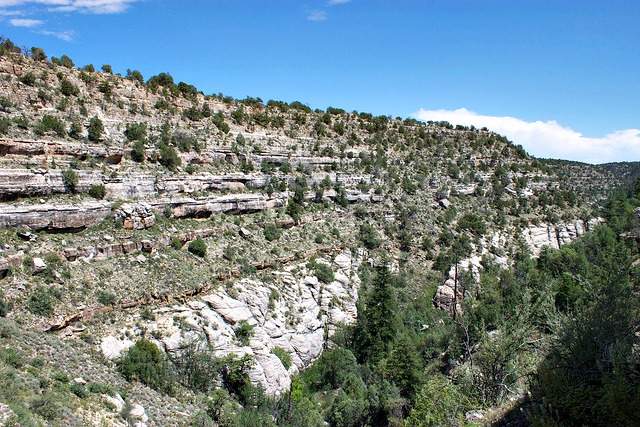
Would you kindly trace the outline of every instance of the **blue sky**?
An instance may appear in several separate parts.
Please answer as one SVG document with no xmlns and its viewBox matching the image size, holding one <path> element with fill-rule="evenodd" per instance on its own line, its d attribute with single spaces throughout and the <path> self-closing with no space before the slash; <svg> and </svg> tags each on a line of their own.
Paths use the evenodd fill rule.
<svg viewBox="0 0 640 427">
<path fill-rule="evenodd" d="M 185 0 L 0 0 L 0 32 L 20 45 L 40 46 L 51 56 L 69 55 L 78 66 L 111 64 L 116 72 L 125 73 L 127 68 L 140 70 L 145 77 L 169 71 L 176 81 L 186 81 L 208 94 L 221 92 L 241 99 L 248 95 L 268 100 L 300 101 L 314 108 L 337 107 L 386 115 L 439 120 L 490 127 L 522 145 L 533 155 L 595 162 L 640 160 L 640 1 L 628 0 Z"/>
</svg>

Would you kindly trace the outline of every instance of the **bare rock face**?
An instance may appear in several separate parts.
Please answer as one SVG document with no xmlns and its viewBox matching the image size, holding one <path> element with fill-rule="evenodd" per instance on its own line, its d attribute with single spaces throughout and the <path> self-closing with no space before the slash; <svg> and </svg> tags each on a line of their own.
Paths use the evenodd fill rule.
<svg viewBox="0 0 640 427">
<path fill-rule="evenodd" d="M 110 360 L 115 360 L 119 358 L 125 350 L 134 345 L 134 342 L 128 339 L 124 340 L 120 340 L 113 336 L 106 336 L 102 341 L 100 347 L 105 357 Z"/>
<path fill-rule="evenodd" d="M 0 423 L 2 423 L 2 425 L 6 425 L 5 423 L 12 419 L 14 419 L 16 416 L 9 406 L 3 403 L 0 403 Z"/>
<path fill-rule="evenodd" d="M 156 218 L 152 207 L 147 203 L 142 202 L 131 205 L 132 204 L 122 204 L 114 213 L 114 217 L 116 220 L 121 219 L 123 222 L 123 227 L 126 229 L 145 229 L 154 225 L 156 221 Z"/>
<path fill-rule="evenodd" d="M 335 262 L 318 258 L 318 262 L 326 262 L 333 269 L 336 280 L 323 285 L 304 264 L 287 266 L 283 271 L 273 272 L 274 280 L 268 283 L 246 278 L 235 283 L 232 288 L 225 287 L 181 305 L 168 306 L 157 312 L 156 320 L 150 322 L 144 326 L 159 337 L 156 343 L 168 353 L 179 352 L 183 343 L 205 339 L 214 350 L 217 356 L 234 355 L 240 357 L 248 354 L 254 362 L 249 375 L 252 381 L 263 386 L 268 394 L 277 395 L 290 388 L 292 375 L 305 368 L 321 355 L 327 336 L 332 334 L 339 323 L 354 323 L 357 313 L 356 304 L 360 282 L 357 273 L 357 267 L 362 260 L 353 260 L 350 252 L 344 252 L 336 257 Z M 102 341 L 101 350 L 108 359 L 118 358 L 133 342 L 109 336 Z M 278 346 L 291 356 L 292 365 L 288 367 L 271 351 Z M 246 323 L 251 326 L 252 332 L 247 342 L 237 338 L 236 330 Z"/>
<path fill-rule="evenodd" d="M 0 229 L 15 227 L 25 227 L 35 230 L 58 231 L 70 231 L 81 230 L 89 226 L 100 223 L 110 211 L 110 203 L 102 201 L 87 201 L 79 203 L 66 205 L 55 205 L 47 203 L 38 205 L 22 205 L 0 204 Z"/>
<path fill-rule="evenodd" d="M 597 225 L 603 222 L 603 218 L 594 218 L 587 221 L 578 220 L 564 224 L 555 225 L 543 223 L 526 229 L 522 234 L 533 255 L 538 257 L 543 247 L 547 246 L 551 249 L 557 249 L 561 246 L 567 244 L 591 230 Z"/>
</svg>

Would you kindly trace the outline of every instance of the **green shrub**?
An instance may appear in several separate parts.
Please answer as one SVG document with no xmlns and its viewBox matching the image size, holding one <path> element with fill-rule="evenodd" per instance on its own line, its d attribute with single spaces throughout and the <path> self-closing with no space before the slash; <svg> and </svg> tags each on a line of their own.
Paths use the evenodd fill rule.
<svg viewBox="0 0 640 427">
<path fill-rule="evenodd" d="M 78 177 L 76 173 L 73 169 L 69 168 L 62 172 L 62 176 L 64 185 L 67 190 L 72 193 L 75 193 L 77 185 L 79 181 Z"/>
<path fill-rule="evenodd" d="M 241 321 L 238 327 L 235 331 L 235 335 L 239 342 L 245 346 L 249 344 L 249 339 L 254 335 L 254 331 L 252 325 L 245 321 Z"/>
<path fill-rule="evenodd" d="M 63 122 L 58 118 L 54 116 L 50 115 L 44 115 L 40 121 L 36 123 L 34 127 L 34 131 L 37 135 L 41 135 L 48 131 L 54 131 L 58 136 L 63 137 L 66 135 L 65 127 Z"/>
<path fill-rule="evenodd" d="M 201 257 L 205 257 L 207 249 L 206 243 L 202 238 L 198 238 L 189 243 L 188 247 L 188 251 L 196 255 Z"/>
<path fill-rule="evenodd" d="M 307 267 L 313 271 L 318 280 L 324 283 L 331 283 L 335 279 L 334 274 L 331 268 L 327 265 L 323 263 L 316 262 L 315 260 L 311 260 L 307 263 Z"/>
<path fill-rule="evenodd" d="M 271 224 L 267 224 L 264 229 L 263 233 L 266 240 L 270 242 L 279 239 L 282 234 L 282 230 L 280 226 L 277 224 L 273 223 Z"/>
<path fill-rule="evenodd" d="M 62 55 L 60 58 L 61 65 L 67 68 L 72 68 L 74 67 L 74 63 L 70 57 L 66 55 Z"/>
<path fill-rule="evenodd" d="M 19 78 L 19 81 L 29 86 L 33 86 L 34 85 L 36 81 L 36 77 L 34 73 L 33 72 L 29 72 Z"/>
<path fill-rule="evenodd" d="M 4 298 L 0 297 L 0 317 L 6 317 L 6 316 L 10 310 L 10 304 L 5 301 Z"/>
<path fill-rule="evenodd" d="M 54 308 L 54 303 L 49 291 L 42 287 L 43 286 L 38 286 L 34 291 L 29 298 L 27 305 L 28 310 L 32 313 L 36 315 L 43 316 L 49 316 L 53 314 Z"/>
<path fill-rule="evenodd" d="M 102 133 L 104 130 L 104 126 L 101 120 L 97 116 L 91 117 L 90 124 L 88 130 L 88 139 L 93 142 L 97 142 L 101 141 L 102 137 Z"/>
<path fill-rule="evenodd" d="M 374 249 L 381 245 L 382 241 L 379 236 L 378 232 L 372 225 L 368 224 L 362 224 L 360 228 L 359 238 L 367 249 Z"/>
<path fill-rule="evenodd" d="M 71 123 L 69 131 L 69 136 L 74 139 L 78 140 L 82 137 L 83 127 L 79 120 L 75 119 Z"/>
<path fill-rule="evenodd" d="M 50 391 L 48 391 L 33 399 L 30 404 L 30 408 L 32 412 L 42 417 L 48 421 L 52 421 L 61 416 L 64 411 L 64 398 L 57 393 Z"/>
<path fill-rule="evenodd" d="M 129 381 L 137 380 L 159 391 L 170 393 L 173 388 L 173 381 L 174 375 L 171 369 L 168 361 L 161 350 L 153 343 L 143 338 L 137 341 L 127 352 L 119 364 L 118 368 L 122 375 Z"/>
<path fill-rule="evenodd" d="M 152 310 L 148 307 L 144 307 L 141 311 L 140 314 L 140 318 L 144 320 L 152 321 L 156 319 L 156 317 Z"/>
<path fill-rule="evenodd" d="M 170 243 L 172 248 L 176 250 L 178 250 L 182 249 L 183 244 L 180 238 L 179 237 L 174 235 L 174 236 L 171 237 L 171 241 Z"/>
<path fill-rule="evenodd" d="M 90 393 L 99 394 L 104 394 L 111 395 L 115 394 L 115 391 L 112 386 L 105 384 L 97 382 L 89 382 L 87 385 L 87 389 Z"/>
<path fill-rule="evenodd" d="M 283 364 L 284 368 L 288 370 L 292 365 L 292 359 L 290 353 L 288 352 L 284 349 L 280 347 L 274 347 L 271 351 L 271 353 L 277 356 Z"/>
<path fill-rule="evenodd" d="M 99 303 L 105 305 L 111 305 L 115 304 L 116 298 L 116 296 L 112 293 L 108 291 L 103 290 L 99 290 L 96 294 L 96 298 Z"/>
<path fill-rule="evenodd" d="M 142 123 L 128 123 L 124 134 L 129 141 L 141 140 L 145 138 L 147 134 L 147 128 L 146 124 L 141 122 Z"/>
<path fill-rule="evenodd" d="M 159 163 L 166 167 L 171 171 L 175 171 L 177 167 L 181 164 L 181 160 L 176 151 L 174 147 L 169 145 L 165 143 L 161 143 L 159 147 L 160 154 Z"/>
<path fill-rule="evenodd" d="M 104 94 L 106 96 L 104 97 L 109 97 L 112 95 L 113 87 L 109 82 L 109 81 L 106 80 L 101 82 L 98 86 L 98 91 Z"/>
<path fill-rule="evenodd" d="M 60 90 L 63 95 L 68 96 L 73 96 L 78 95 L 79 91 L 78 87 L 66 79 L 63 79 L 60 84 Z"/>
<path fill-rule="evenodd" d="M 74 382 L 69 387 L 69 391 L 74 394 L 78 397 L 80 398 L 84 398 L 88 396 L 89 392 L 88 391 L 84 385 L 80 383 Z"/>
<path fill-rule="evenodd" d="M 0 134 L 7 134 L 9 130 L 11 124 L 11 120 L 9 118 L 3 117 L 4 118 L 0 118 Z"/>
<path fill-rule="evenodd" d="M 89 194 L 92 197 L 100 200 L 104 198 L 106 194 L 106 190 L 104 185 L 100 184 L 94 184 L 90 187 Z"/>
<path fill-rule="evenodd" d="M 143 141 L 137 140 L 132 144 L 131 156 L 134 161 L 139 162 L 143 162 L 145 159 L 145 145 Z"/>
</svg>

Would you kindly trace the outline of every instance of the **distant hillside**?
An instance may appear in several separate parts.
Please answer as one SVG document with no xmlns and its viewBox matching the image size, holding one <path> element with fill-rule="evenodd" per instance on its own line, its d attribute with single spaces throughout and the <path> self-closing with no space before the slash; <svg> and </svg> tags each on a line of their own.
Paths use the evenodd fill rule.
<svg viewBox="0 0 640 427">
<path fill-rule="evenodd" d="M 563 180 L 567 180 L 572 191 L 582 196 L 590 198 L 601 198 L 607 195 L 614 189 L 621 189 L 628 192 L 632 191 L 640 175 L 640 162 L 619 162 L 593 165 L 584 163 L 564 160 L 552 159 L 541 159 L 541 162 L 547 165 Z"/>
</svg>

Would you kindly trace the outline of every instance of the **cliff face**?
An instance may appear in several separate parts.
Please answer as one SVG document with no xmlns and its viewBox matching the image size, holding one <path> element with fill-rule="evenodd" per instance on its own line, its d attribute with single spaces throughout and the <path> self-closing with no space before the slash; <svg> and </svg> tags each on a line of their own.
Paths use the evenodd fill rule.
<svg viewBox="0 0 640 427">
<path fill-rule="evenodd" d="M 255 362 L 250 372 L 253 381 L 263 386 L 268 394 L 279 394 L 288 389 L 291 383 L 291 376 L 305 368 L 321 354 L 327 337 L 340 325 L 354 323 L 357 314 L 356 305 L 360 281 L 356 271 L 360 258 L 353 259 L 350 252 L 344 252 L 337 255 L 333 261 L 318 258 L 317 262 L 327 265 L 334 271 L 335 279 L 328 283 L 322 283 L 304 264 L 292 264 L 280 271 L 272 271 L 269 283 L 248 279 L 241 279 L 230 288 L 199 296 L 182 304 L 168 304 L 156 312 L 156 319 L 152 321 L 138 321 L 132 328 L 118 331 L 117 336 L 109 335 L 102 339 L 101 348 L 106 358 L 115 359 L 134 342 L 123 334 L 139 337 L 141 328 L 160 338 L 154 341 L 169 353 L 178 352 L 183 344 L 195 342 L 208 342 L 218 356 L 235 355 L 240 357 L 248 354 Z M 285 366 L 274 352 L 277 347 L 291 356 L 291 366 Z M 250 325 L 251 334 L 244 341 L 238 332 L 244 323 Z M 133 325 L 136 318 L 128 316 L 124 323 Z"/>
</svg>

